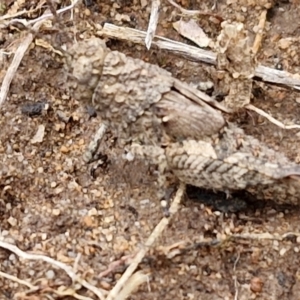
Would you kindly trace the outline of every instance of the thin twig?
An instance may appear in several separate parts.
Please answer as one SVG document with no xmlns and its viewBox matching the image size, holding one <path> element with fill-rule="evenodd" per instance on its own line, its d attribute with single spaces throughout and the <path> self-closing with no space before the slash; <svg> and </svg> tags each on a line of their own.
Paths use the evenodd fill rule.
<svg viewBox="0 0 300 300">
<path fill-rule="evenodd" d="M 178 42 L 159 36 L 155 36 L 153 39 L 152 44 L 157 46 L 158 48 L 170 51 L 194 61 L 201 61 L 210 64 L 216 65 L 216 59 L 217 55 L 214 52 L 201 49 Z M 255 70 L 255 77 L 260 77 L 263 81 L 288 86 L 298 90 L 300 90 L 300 77 L 298 74 L 294 74 L 284 71 L 278 70 L 264 66 L 258 65 Z M 106 22 L 102 30 L 97 32 L 100 35 L 127 41 L 139 44 L 144 44 L 144 40 L 146 35 L 146 32 L 124 27 L 120 27 L 107 23 Z"/>
<path fill-rule="evenodd" d="M 71 296 L 76 299 L 81 300 L 93 300 L 92 298 L 84 296 L 77 294 L 75 290 L 68 288 L 64 289 L 60 289 L 56 290 L 51 288 L 49 291 L 55 293 L 55 294 L 61 296 L 59 297 Z"/>
<path fill-rule="evenodd" d="M 156 35 L 151 44 L 156 45 L 159 49 L 167 50 L 179 55 L 181 55 L 189 59 L 196 61 L 200 61 L 205 62 L 209 64 L 216 64 L 216 54 L 210 51 L 208 51 L 192 46 L 190 46 L 180 42 L 174 41 L 170 39 L 162 37 Z M 130 28 L 124 27 L 120 27 L 109 23 L 105 23 L 103 29 L 97 32 L 100 35 L 118 39 L 128 41 L 139 44 L 144 44 L 146 32 Z M 300 85 L 300 79 L 299 82 Z"/>
<path fill-rule="evenodd" d="M 36 287 L 33 289 L 28 290 L 24 292 L 18 292 L 14 295 L 14 299 L 19 299 L 17 298 L 24 299 L 33 299 L 31 298 L 27 298 L 26 295 L 32 294 L 38 292 L 36 291 L 40 291 L 40 295 L 41 294 L 45 295 L 45 298 L 48 298 L 49 294 L 46 294 L 47 292 L 52 294 L 53 293 L 61 297 L 70 296 L 73 298 L 80 300 L 93 300 L 92 298 L 84 296 L 77 294 L 75 290 L 74 289 L 66 288 L 64 289 L 60 288 L 57 290 L 54 289 L 49 287 L 44 287 L 40 286 L 42 287 Z"/>
<path fill-rule="evenodd" d="M 22 60 L 29 46 L 34 38 L 34 34 L 31 32 L 37 32 L 45 20 L 53 17 L 53 13 L 49 13 L 49 9 L 47 9 L 41 17 L 29 21 L 25 20 L 25 26 L 34 24 L 31 31 L 23 40 L 16 51 L 13 59 L 11 64 L 8 69 L 3 80 L 0 92 L 0 108 L 6 99 L 11 83 Z M 72 9 L 79 0 L 73 0 L 71 5 L 68 6 L 57 11 L 57 14 L 64 12 L 68 10 Z M 14 19 L 9 22 L 20 22 L 24 24 L 23 20 L 18 19 Z"/>
<path fill-rule="evenodd" d="M 137 267 L 144 257 L 147 252 L 169 223 L 173 215 L 178 211 L 180 204 L 182 198 L 185 191 L 185 184 L 181 183 L 177 191 L 174 199 L 170 207 L 170 217 L 164 217 L 155 228 L 147 240 L 144 247 L 139 251 L 127 269 L 114 287 L 107 296 L 106 300 L 113 300 L 118 299 L 118 296 L 122 289 L 125 285 Z"/>
<path fill-rule="evenodd" d="M 169 3 L 173 6 L 180 10 L 183 15 L 187 15 L 192 16 L 201 15 L 214 17 L 220 21 L 223 21 L 223 18 L 220 16 L 219 15 L 208 12 L 204 12 L 200 10 L 188 10 L 182 7 L 174 1 L 172 0 L 168 0 Z M 214 9 L 214 6 L 211 8 Z"/>
<path fill-rule="evenodd" d="M 155 35 L 156 30 L 159 16 L 159 12 L 160 0 L 152 0 L 151 12 L 150 17 L 149 23 L 145 40 L 145 43 L 148 50 L 149 50 L 151 46 L 152 40 Z"/>
<path fill-rule="evenodd" d="M 230 236 L 227 238 L 240 239 L 261 240 L 276 240 L 281 241 L 289 237 L 294 237 L 292 236 L 300 237 L 300 233 L 298 232 L 287 232 L 283 234 L 271 234 L 267 232 L 263 232 L 265 233 L 250 233 L 234 234 Z"/>
<path fill-rule="evenodd" d="M 9 15 L 14 14 L 26 3 L 26 0 L 16 0 L 18 1 L 14 1 L 9 4 L 13 4 L 11 5 L 9 5 L 9 7 L 6 13 L 7 14 Z M 4 1 L 0 2 L 3 3 L 3 2 Z"/>
<path fill-rule="evenodd" d="M 33 40 L 34 36 L 33 33 L 30 32 L 21 42 L 18 48 L 15 53 L 14 57 L 11 64 L 8 69 L 3 80 L 0 92 L 0 107 L 1 107 L 6 99 L 10 86 L 10 85 L 21 62 L 23 58 L 26 51 Z M 38 22 L 32 27 L 33 31 L 37 32 L 41 26 L 43 22 L 41 21 L 42 22 Z"/>
<path fill-rule="evenodd" d="M 71 267 L 61 262 L 55 260 L 49 257 L 44 255 L 34 254 L 30 254 L 23 251 L 16 246 L 2 241 L 0 241 L 0 247 L 8 250 L 12 252 L 20 257 L 24 259 L 31 260 L 37 260 L 46 262 L 61 269 L 65 271 L 70 278 L 75 282 L 79 283 L 87 289 L 91 291 L 100 299 L 104 299 L 103 295 L 106 291 L 97 288 L 78 276 Z"/>
<path fill-rule="evenodd" d="M 233 272 L 234 270 L 234 281 L 235 291 L 235 295 L 234 300 L 238 300 L 238 283 L 236 273 L 236 267 L 238 262 L 240 258 L 240 253 L 238 253 L 238 255 L 234 263 Z"/>
<path fill-rule="evenodd" d="M 29 289 L 34 290 L 38 290 L 39 288 L 24 280 L 22 280 L 14 276 L 0 271 L 0 277 L 3 277 L 12 281 L 19 283 L 19 284 L 27 286 Z"/>
<path fill-rule="evenodd" d="M 23 24 L 25 27 L 29 27 L 31 25 L 38 23 L 38 22 L 53 18 L 54 17 L 52 13 L 47 10 L 47 13 L 45 13 L 41 16 L 35 19 L 30 20 L 24 19 L 13 19 L 5 24 L 6 27 L 12 24 L 19 23 Z M 70 5 L 56 11 L 56 15 L 57 15 L 72 9 L 80 0 L 72 0 Z"/>
<path fill-rule="evenodd" d="M 0 17 L 0 24 L 4 22 L 1 22 L 8 19 L 11 19 L 19 16 L 25 14 L 31 14 L 35 12 L 40 9 L 41 9 L 41 5 L 39 2 L 39 4 L 36 8 L 29 10 L 25 10 L 19 11 L 15 13 L 11 14 L 7 13 L 4 15 Z M 4 28 L 8 26 L 9 25 L 8 23 L 4 26 L 3 26 Z M 2 28 L 2 25 L 0 25 L 0 28 Z"/>
<path fill-rule="evenodd" d="M 269 120 L 270 122 L 276 125 L 281 128 L 286 129 L 300 129 L 300 125 L 295 124 L 293 125 L 285 125 L 281 122 L 271 116 L 261 109 L 258 108 L 251 104 L 248 104 L 244 107 L 246 108 L 253 111 Z"/>
<path fill-rule="evenodd" d="M 147 274 L 143 274 L 142 271 L 137 271 L 136 273 L 132 274 L 132 275 L 127 281 L 124 287 L 121 292 L 121 293 L 118 294 L 117 300 L 124 300 L 128 298 L 140 285 L 146 282 L 148 282 L 149 277 Z"/>
</svg>

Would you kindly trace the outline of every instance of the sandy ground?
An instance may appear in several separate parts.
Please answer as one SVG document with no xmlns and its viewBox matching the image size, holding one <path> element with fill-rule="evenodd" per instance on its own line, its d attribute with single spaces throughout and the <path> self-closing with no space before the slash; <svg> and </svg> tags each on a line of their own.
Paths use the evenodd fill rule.
<svg viewBox="0 0 300 300">
<path fill-rule="evenodd" d="M 65 84 L 62 58 L 50 48 L 40 46 L 42 40 L 57 49 L 58 44 L 70 46 L 70 40 L 87 38 L 93 35 L 104 22 L 146 30 L 151 6 L 139 1 L 103 1 L 89 0 L 75 6 L 73 21 L 67 12 L 60 21 L 41 28 L 29 50 L 24 57 L 13 81 L 7 99 L 0 112 L 0 190 L 0 236 L 2 241 L 13 244 L 28 253 L 42 254 L 76 268 L 79 275 L 93 285 L 107 291 L 111 290 L 130 262 L 134 253 L 139 250 L 163 215 L 156 193 L 156 179 L 154 169 L 141 161 L 124 164 L 114 136 L 107 135 L 102 146 L 109 159 L 108 164 L 93 170 L 94 164 L 87 164 L 81 159 L 86 147 L 100 123 L 100 118 L 92 116 L 74 99 L 69 96 Z M 129 299 L 240 299 L 299 299 L 300 287 L 299 259 L 300 237 L 299 207 L 280 206 L 273 202 L 255 201 L 242 194 L 229 201 L 221 194 L 190 188 L 179 211 L 140 265 L 139 270 L 148 275 L 148 283 L 143 283 Z M 262 64 L 296 73 L 300 71 L 298 48 L 300 7 L 296 1 L 220 1 L 214 13 L 226 20 L 243 22 L 253 40 L 255 27 L 263 10 L 268 9 L 266 31 L 257 59 Z M 76 296 L 62 296 L 57 292 L 67 288 L 92 299 L 98 299 L 94 294 L 71 280 L 63 270 L 40 260 L 23 259 L 9 251 L 0 248 L 0 271 L 27 281 L 38 289 L 32 291 L 26 286 L 0 274 L 0 299 L 81 299 Z M 148 51 L 142 46 L 109 39 L 109 47 L 160 66 L 170 71 L 176 77 L 187 82 L 212 81 L 213 66 L 188 61 L 171 53 L 155 50 Z M 234 116 L 235 121 L 249 133 L 288 155 L 291 160 L 299 161 L 299 130 L 282 130 L 252 112 L 242 112 Z M 290 89 L 257 81 L 254 86 L 252 104 L 266 111 L 279 120 L 299 123 L 300 95 Z M 180 18 L 180 12 L 163 0 L 157 34 L 187 43 L 172 27 L 172 22 Z M 0 37 L 1 50 L 14 53 L 21 40 L 29 33 L 20 26 L 11 25 L 1 30 Z M 202 16 L 197 21 L 210 37 L 215 38 L 220 30 L 220 23 L 212 20 L 207 16 Z M 177 3 L 188 9 L 210 11 L 214 1 L 181 0 Z M 0 62 L 0 73 L 1 83 L 13 55 L 3 55 Z M 32 116 L 34 110 L 27 105 L 34 103 L 47 103 L 48 108 L 38 114 L 39 106 L 33 106 L 38 115 Z M 34 9 L 36 4 L 19 1 L 18 11 Z M 39 9 L 22 17 L 28 19 L 38 17 L 44 10 Z M 12 5 L 12 1 L 7 1 L 1 12 L 4 16 Z M 290 39 L 287 47 L 278 47 L 280 39 Z M 36 132 L 45 130 L 40 141 L 35 139 Z M 227 239 L 230 235 L 240 235 L 244 237 Z M 69 5 L 64 0 L 58 7 Z M 214 87 L 216 94 L 219 87 L 216 81 Z M 216 239 L 225 241 L 215 244 Z"/>
</svg>

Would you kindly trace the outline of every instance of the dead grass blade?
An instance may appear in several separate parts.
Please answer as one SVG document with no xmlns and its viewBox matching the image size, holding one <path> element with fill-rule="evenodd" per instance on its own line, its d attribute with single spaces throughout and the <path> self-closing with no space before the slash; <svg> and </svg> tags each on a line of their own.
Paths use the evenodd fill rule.
<svg viewBox="0 0 300 300">
<path fill-rule="evenodd" d="M 181 182 L 174 199 L 170 207 L 170 216 L 162 218 L 146 241 L 144 248 L 140 249 L 140 250 L 122 276 L 114 287 L 107 296 L 106 300 L 113 300 L 122 299 L 122 291 L 129 281 L 133 273 L 136 269 L 139 264 L 145 256 L 147 252 L 161 234 L 168 224 L 169 224 L 172 217 L 178 210 L 180 205 L 180 202 L 185 192 L 185 184 Z"/>
<path fill-rule="evenodd" d="M 152 43 L 160 49 L 167 50 L 187 58 L 194 61 L 199 61 L 215 65 L 216 63 L 216 53 L 191 46 L 165 38 L 159 36 L 155 36 Z M 255 70 L 255 76 L 261 78 L 263 81 L 287 86 L 295 89 L 300 90 L 300 74 L 294 74 L 284 71 L 278 70 L 264 66 L 258 65 Z M 144 44 L 144 40 L 146 35 L 146 32 L 134 29 L 116 26 L 105 22 L 103 29 L 96 33 L 100 35 L 119 39 L 139 44 Z"/>
<path fill-rule="evenodd" d="M 2 241 L 0 241 L 0 247 L 8 250 L 20 257 L 27 260 L 37 260 L 46 262 L 60 269 L 64 270 L 67 274 L 74 282 L 78 282 L 79 283 L 84 287 L 94 293 L 100 300 L 104 299 L 104 293 L 106 293 L 106 291 L 97 288 L 78 276 L 71 267 L 63 263 L 44 255 L 32 254 L 27 253 L 23 251 L 16 246 Z"/>
<path fill-rule="evenodd" d="M 43 15 L 33 20 L 28 21 L 24 19 L 14 19 L 9 22 L 8 21 L 8 25 L 14 23 L 21 23 L 26 26 L 33 25 L 30 32 L 28 34 L 21 42 L 18 48 L 15 53 L 14 57 L 11 64 L 8 69 L 3 80 L 0 92 L 0 107 L 2 106 L 6 99 L 11 83 L 22 60 L 28 48 L 32 42 L 34 38 L 34 33 L 38 32 L 38 31 L 45 20 L 53 17 L 53 15 L 48 8 Z M 58 14 L 66 11 L 72 9 L 79 0 L 74 0 L 71 5 L 57 11 L 56 13 Z M 5 16 L 2 17 L 5 18 Z"/>
<path fill-rule="evenodd" d="M 159 15 L 160 0 L 152 0 L 151 13 L 149 23 L 145 40 L 145 43 L 148 50 L 150 49 L 153 37 L 155 36 Z"/>
</svg>

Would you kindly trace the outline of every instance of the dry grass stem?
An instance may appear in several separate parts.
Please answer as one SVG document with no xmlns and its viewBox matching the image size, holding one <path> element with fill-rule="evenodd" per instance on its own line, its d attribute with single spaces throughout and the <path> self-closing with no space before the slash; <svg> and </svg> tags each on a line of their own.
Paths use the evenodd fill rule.
<svg viewBox="0 0 300 300">
<path fill-rule="evenodd" d="M 3 277 L 12 281 L 19 283 L 19 284 L 27 286 L 28 288 L 32 290 L 39 289 L 39 288 L 24 280 L 18 278 L 14 276 L 0 271 L 0 277 Z"/>
<path fill-rule="evenodd" d="M 5 27 L 15 23 L 20 23 L 24 25 L 26 27 L 28 27 L 37 23 L 48 19 L 53 18 L 53 14 L 49 11 L 51 10 L 47 10 L 43 15 L 35 19 L 30 20 L 24 19 L 13 19 L 10 21 L 6 23 L 4 23 Z M 79 1 L 80 0 L 72 0 L 70 5 L 67 6 L 56 11 L 56 15 L 60 14 L 72 9 Z M 11 17 L 10 15 L 6 15 L 2 17 L 3 20 Z"/>
<path fill-rule="evenodd" d="M 167 50 L 194 61 L 199 61 L 215 65 L 216 63 L 216 54 L 213 52 L 204 50 L 165 38 L 159 36 L 155 36 L 152 43 L 160 49 Z M 266 82 L 284 85 L 290 87 L 300 90 L 300 76 L 297 74 L 292 74 L 288 72 L 275 69 L 260 65 L 258 65 L 255 70 L 255 76 L 260 78 Z M 106 23 L 105 24 L 102 30 L 97 33 L 101 35 L 140 44 L 144 44 L 146 32 L 134 29 L 116 26 L 112 24 Z"/>
<path fill-rule="evenodd" d="M 135 273 L 127 280 L 126 284 L 119 295 L 118 296 L 117 300 L 124 300 L 128 298 L 140 285 L 146 282 L 148 282 L 149 278 L 150 277 L 146 274 L 143 274 L 142 271 L 139 271 Z"/>
<path fill-rule="evenodd" d="M 300 125 L 295 124 L 293 125 L 285 125 L 281 122 L 277 120 L 268 114 L 264 111 L 258 108 L 251 104 L 249 104 L 245 106 L 247 109 L 254 111 L 258 114 L 264 117 L 270 121 L 270 122 L 283 129 L 300 129 Z"/>
<path fill-rule="evenodd" d="M 8 250 L 20 257 L 27 260 L 38 260 L 46 262 L 60 269 L 64 270 L 67 274 L 74 282 L 78 282 L 79 283 L 87 289 L 94 293 L 100 300 L 104 299 L 103 293 L 106 291 L 102 291 L 94 286 L 90 284 L 86 281 L 78 276 L 71 267 L 61 262 L 55 260 L 49 257 L 44 255 L 30 254 L 23 251 L 16 246 L 2 241 L 0 241 L 0 247 Z"/>
<path fill-rule="evenodd" d="M 145 243 L 145 245 L 137 254 L 131 263 L 117 283 L 114 287 L 110 292 L 106 299 L 107 300 L 114 300 L 121 299 L 118 297 L 122 297 L 122 290 L 137 267 L 144 257 L 147 252 L 169 223 L 173 215 L 179 210 L 180 202 L 185 192 L 185 184 L 181 182 L 174 199 L 170 207 L 170 217 L 166 217 L 162 218 L 153 231 Z"/>
<path fill-rule="evenodd" d="M 26 1 L 27 0 L 16 0 L 18 1 L 14 1 L 12 5 L 7 12 L 7 15 L 15 14 L 19 9 Z"/>
<path fill-rule="evenodd" d="M 170 39 L 162 37 L 156 35 L 151 43 L 161 49 L 170 51 L 174 53 L 196 61 L 201 61 L 210 64 L 216 64 L 216 54 L 211 51 L 207 51 L 196 47 L 187 45 L 183 43 L 174 41 Z M 122 40 L 128 41 L 139 44 L 144 44 L 146 32 L 130 28 L 124 27 L 120 27 L 109 23 L 105 23 L 103 29 L 97 32 L 100 35 L 115 38 Z"/>
<path fill-rule="evenodd" d="M 240 253 L 238 253 L 238 255 L 234 263 L 233 272 L 234 270 L 234 275 L 233 278 L 234 276 L 233 280 L 234 279 L 235 293 L 234 300 L 238 300 L 238 291 L 239 285 L 237 280 L 236 269 L 237 264 L 240 258 Z"/>
<path fill-rule="evenodd" d="M 0 92 L 0 108 L 6 99 L 12 80 L 15 76 L 15 74 L 28 48 L 32 42 L 34 38 L 34 34 L 30 32 L 21 42 L 18 48 L 15 53 L 14 57 L 11 64 L 8 69 L 3 80 Z M 45 20 L 53 17 L 53 14 L 47 9 L 41 17 L 29 21 L 25 20 L 14 19 L 9 22 L 21 22 L 26 26 L 33 25 L 32 30 L 34 32 L 38 32 L 38 31 Z M 57 14 L 64 12 L 68 10 L 72 9 L 79 0 L 74 0 L 72 4 L 64 8 L 57 11 Z"/>
<path fill-rule="evenodd" d="M 14 57 L 7 71 L 3 80 L 0 92 L 0 107 L 1 107 L 6 99 L 10 86 L 10 85 L 21 62 L 25 54 L 25 53 L 33 40 L 34 36 L 33 33 L 28 33 L 28 34 L 21 42 L 18 48 L 15 53 Z M 41 26 L 43 22 L 41 21 L 35 24 L 32 29 L 36 32 L 38 31 Z"/>
<path fill-rule="evenodd" d="M 159 16 L 159 12 L 160 0 L 152 0 L 151 13 L 149 23 L 145 40 L 145 43 L 148 50 L 149 50 L 151 46 L 152 40 L 155 35 L 156 30 Z"/>
<path fill-rule="evenodd" d="M 262 232 L 264 233 L 250 233 L 234 234 L 227 237 L 229 238 L 238 239 L 257 240 L 274 240 L 281 241 L 289 237 L 294 237 L 292 236 L 299 237 L 300 235 L 300 233 L 298 232 L 287 232 L 283 234 L 271 234 L 267 232 Z"/>
<path fill-rule="evenodd" d="M 200 10 L 188 10 L 182 7 L 174 1 L 172 0 L 168 0 L 169 3 L 173 6 L 180 10 L 183 15 L 194 16 L 201 15 L 205 15 L 214 17 L 220 20 L 223 19 L 220 16 L 209 12 L 204 12 Z M 216 5 L 216 3 L 215 2 L 211 10 L 214 10 L 214 8 Z"/>
<path fill-rule="evenodd" d="M 45 3 L 47 1 L 41 1 L 35 8 L 30 10 L 26 10 L 18 11 L 19 9 L 19 7 L 15 7 L 14 6 L 15 4 L 15 2 L 13 6 L 5 15 L 0 17 L 0 28 L 4 28 L 8 26 L 9 23 L 7 23 L 1 22 L 5 20 L 14 18 L 24 14 L 31 14 L 40 10 Z M 14 7 L 14 9 L 12 8 Z"/>
</svg>

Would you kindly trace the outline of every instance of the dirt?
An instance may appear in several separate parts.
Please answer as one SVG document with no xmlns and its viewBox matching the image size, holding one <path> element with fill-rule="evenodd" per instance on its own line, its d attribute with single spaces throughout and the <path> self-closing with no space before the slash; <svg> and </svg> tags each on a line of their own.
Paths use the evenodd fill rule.
<svg viewBox="0 0 300 300">
<path fill-rule="evenodd" d="M 12 83 L 8 96 L 0 112 L 0 155 L 1 159 L 0 182 L 0 240 L 13 244 L 28 253 L 42 254 L 77 268 L 78 274 L 94 286 L 109 291 L 116 283 L 135 253 L 139 250 L 163 215 L 163 211 L 156 197 L 156 183 L 155 169 L 140 161 L 125 164 L 121 158 L 122 149 L 118 149 L 115 137 L 107 135 L 102 147 L 109 160 L 96 168 L 94 164 L 85 164 L 82 157 L 87 145 L 100 124 L 100 120 L 69 96 L 66 88 L 62 57 L 48 46 L 39 46 L 42 39 L 59 51 L 59 44 L 68 47 L 76 39 L 92 37 L 103 22 L 146 30 L 151 5 L 142 6 L 140 1 L 105 1 L 87 0 L 75 6 L 73 20 L 68 12 L 59 20 L 40 29 L 33 44 L 23 58 Z M 273 202 L 257 201 L 242 193 L 228 200 L 225 195 L 190 188 L 180 210 L 138 268 L 149 276 L 148 283 L 144 283 L 131 295 L 131 299 L 299 299 L 300 285 L 299 263 L 300 239 L 299 207 L 280 206 Z M 254 40 L 254 29 L 263 10 L 268 9 L 266 31 L 257 59 L 261 64 L 298 74 L 300 68 L 298 46 L 300 8 L 297 1 L 220 1 L 214 13 L 226 20 L 243 22 Z M 73 283 L 63 270 L 40 260 L 23 259 L 9 251 L 0 248 L 0 299 L 74 299 L 76 296 L 59 296 L 56 291 L 67 287 L 91 299 L 97 299 L 93 293 Z M 109 39 L 108 47 L 158 65 L 172 72 L 173 76 L 185 81 L 195 83 L 212 80 L 213 66 L 192 62 L 168 52 L 155 49 L 148 51 L 142 46 Z M 243 111 L 234 116 L 235 121 L 248 132 L 298 162 L 300 158 L 298 147 L 300 135 L 298 130 L 282 130 L 256 114 Z M 254 86 L 252 104 L 266 111 L 279 120 L 299 123 L 299 93 L 290 89 L 257 81 Z M 191 44 L 172 29 L 172 21 L 180 19 L 180 12 L 163 0 L 157 34 Z M 28 33 L 22 26 L 10 25 L 0 32 L 1 51 L 14 53 L 19 43 Z M 205 14 L 197 21 L 210 37 L 215 38 L 220 30 L 220 22 Z M 214 1 L 182 1 L 177 2 L 187 9 L 210 12 Z M 3 277 L 3 272 L 24 280 L 39 288 L 29 292 L 25 285 Z M 2 68 L 0 73 L 1 83 L 13 56 L 5 54 L 0 61 Z M 18 11 L 34 9 L 36 3 L 19 1 Z M 26 19 L 35 18 L 43 13 L 40 9 L 21 17 Z M 293 38 L 288 47 L 279 47 L 281 39 Z M 5 15 L 12 3 L 6 0 L 6 7 L 0 6 L 0 13 Z M 62 1 L 58 7 L 68 6 L 67 1 Z M 120 263 L 106 272 L 113 262 Z M 233 234 L 243 237 L 226 239 Z M 218 82 L 214 83 L 215 94 L 218 90 Z M 39 129 L 42 133 L 40 138 L 35 136 Z"/>
</svg>

